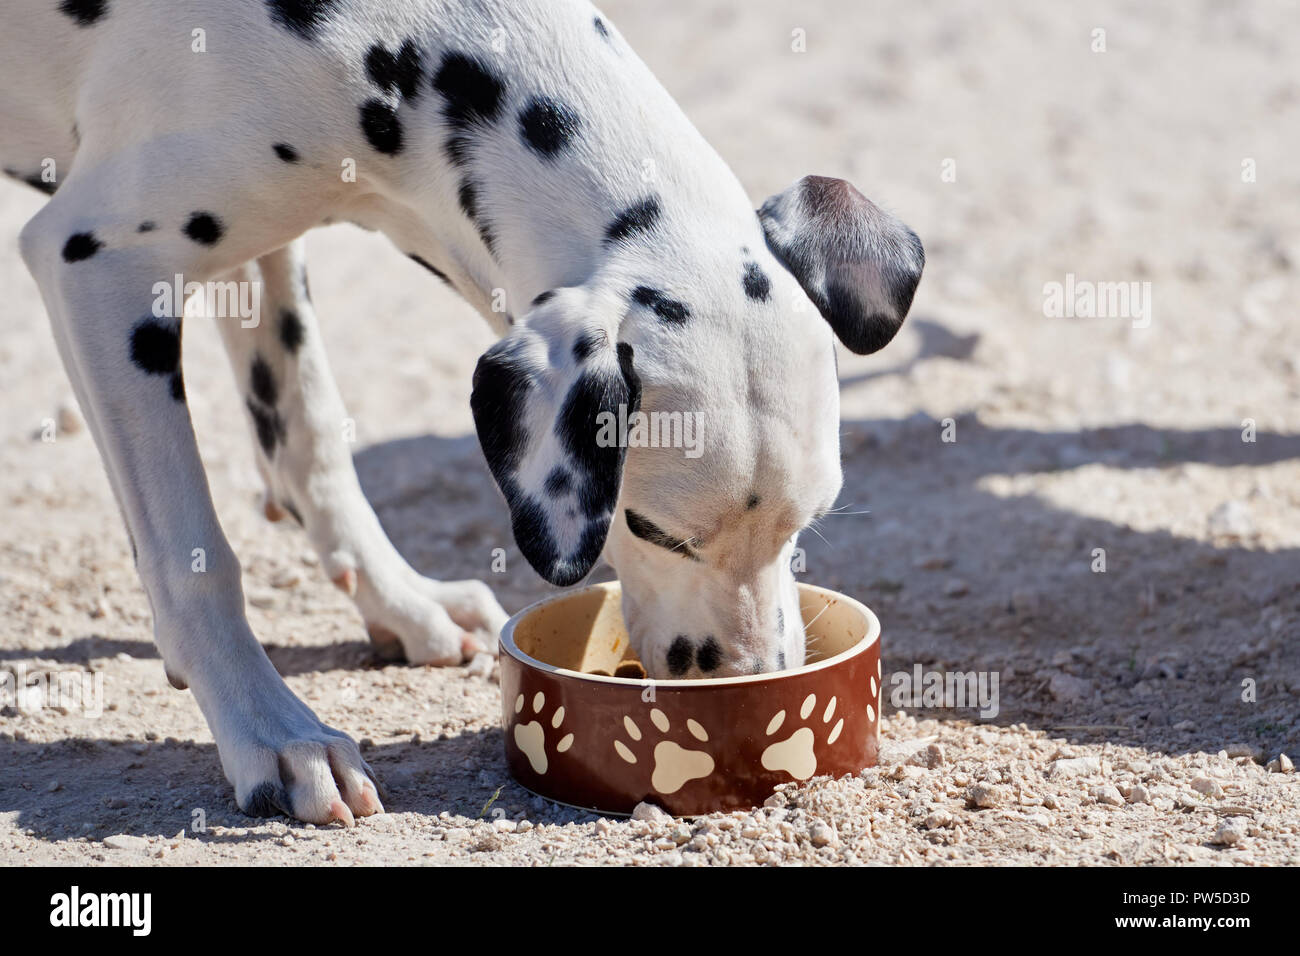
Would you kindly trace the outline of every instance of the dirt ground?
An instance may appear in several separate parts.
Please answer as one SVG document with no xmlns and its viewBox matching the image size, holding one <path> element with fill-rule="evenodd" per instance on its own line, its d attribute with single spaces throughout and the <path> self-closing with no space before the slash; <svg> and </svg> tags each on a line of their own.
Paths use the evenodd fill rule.
<svg viewBox="0 0 1300 956">
<path fill-rule="evenodd" d="M 808 172 L 842 175 L 898 213 L 926 241 L 928 268 L 905 332 L 878 356 L 841 355 L 846 510 L 803 537 L 809 580 L 867 600 L 883 619 L 885 674 L 975 670 L 999 675 L 999 712 L 886 705 L 883 764 L 853 777 L 792 787 L 755 812 L 682 821 L 608 819 L 541 802 L 510 782 L 503 759 L 498 686 L 490 675 L 380 665 L 349 602 L 323 578 L 300 531 L 264 522 L 249 436 L 214 329 L 196 321 L 185 328 L 186 389 L 221 519 L 244 564 L 251 619 L 277 668 L 327 723 L 353 734 L 390 791 L 389 812 L 348 830 L 250 819 L 238 812 L 193 697 L 167 685 L 120 520 L 90 436 L 82 429 L 41 441 L 42 423 L 71 401 L 38 295 L 17 254 L 16 233 L 42 197 L 17 185 L 0 190 L 0 670 L 86 670 L 103 676 L 103 715 L 0 709 L 0 864 L 783 863 L 1300 864 L 1300 784 L 1283 755 L 1300 758 L 1300 170 L 1300 41 L 1291 4 L 1262 2 L 1041 3 L 697 1 L 647 4 L 610 0 L 604 8 L 759 200 Z M 311 280 L 343 395 L 358 426 L 357 464 L 365 487 L 396 544 L 425 574 L 448 578 L 487 576 L 510 611 L 551 591 L 521 559 L 474 439 L 468 405 L 471 367 L 491 336 L 471 310 L 380 238 L 338 226 L 310 234 Z M 1045 283 L 1150 282 L 1150 320 L 1045 315 Z M 509 553 L 506 573 L 485 574 L 495 547 Z"/>
</svg>

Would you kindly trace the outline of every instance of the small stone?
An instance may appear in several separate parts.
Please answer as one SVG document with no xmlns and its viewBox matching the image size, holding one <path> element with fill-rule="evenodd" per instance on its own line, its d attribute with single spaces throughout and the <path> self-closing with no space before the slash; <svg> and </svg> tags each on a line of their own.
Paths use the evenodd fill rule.
<svg viewBox="0 0 1300 956">
<path fill-rule="evenodd" d="M 1059 701 L 1079 701 L 1091 698 L 1093 691 L 1093 686 L 1089 681 L 1061 672 L 1056 672 L 1050 678 L 1048 690 L 1052 697 Z"/>
<path fill-rule="evenodd" d="M 248 595 L 247 600 L 248 604 L 256 608 L 263 609 L 269 609 L 275 606 L 275 599 L 273 595 L 265 592 L 253 592 Z"/>
<path fill-rule="evenodd" d="M 1261 761 L 1264 754 L 1262 749 L 1253 745 L 1242 742 L 1229 744 L 1224 750 L 1229 758 L 1240 758 L 1247 757 L 1255 761 Z"/>
<path fill-rule="evenodd" d="M 1011 608 L 1015 614 L 1024 616 L 1033 614 L 1039 609 L 1039 598 L 1037 592 L 1021 588 L 1012 591 L 1010 599 Z"/>
<path fill-rule="evenodd" d="M 1287 754 L 1281 753 L 1267 764 L 1267 768 L 1270 772 L 1290 774 L 1294 772 L 1294 764 Z"/>
<path fill-rule="evenodd" d="M 1090 794 L 1096 802 L 1104 805 L 1115 806 L 1122 806 L 1125 802 L 1123 797 L 1115 786 L 1108 784 L 1103 784 L 1095 787 L 1091 789 Z"/>
<path fill-rule="evenodd" d="M 930 813 L 926 818 L 924 824 L 926 828 L 931 830 L 950 827 L 954 824 L 954 819 L 951 813 L 945 809 L 939 809 Z"/>
<path fill-rule="evenodd" d="M 61 782 L 55 781 L 51 781 L 47 787 L 45 792 L 52 793 L 58 791 L 62 786 Z"/>
<path fill-rule="evenodd" d="M 302 576 L 296 569 L 288 568 L 282 568 L 273 575 L 270 581 L 271 586 L 278 589 L 288 589 L 296 587 L 302 581 Z"/>
<path fill-rule="evenodd" d="M 1151 800 L 1150 792 L 1145 786 L 1140 784 L 1133 787 L 1129 792 L 1128 799 L 1130 803 L 1139 804 L 1150 804 Z"/>
<path fill-rule="evenodd" d="M 967 583 L 959 579 L 954 579 L 949 581 L 945 584 L 944 591 L 945 596 L 952 598 L 963 597 L 969 593 L 969 587 Z"/>
<path fill-rule="evenodd" d="M 1003 796 L 996 787 L 980 783 L 971 786 L 968 790 L 966 796 L 967 804 L 975 808 L 985 809 L 999 806 L 1003 801 Z"/>
<path fill-rule="evenodd" d="M 689 841 L 692 835 L 689 827 L 679 824 L 670 831 L 668 837 L 677 846 L 683 845 Z"/>
<path fill-rule="evenodd" d="M 833 828 L 825 822 L 820 820 L 813 823 L 809 830 L 809 839 L 814 846 L 821 847 L 838 843 L 838 838 Z"/>
<path fill-rule="evenodd" d="M 1243 818 L 1237 817 L 1229 817 L 1222 821 L 1213 836 L 1211 842 L 1217 845 L 1230 846 L 1237 844 L 1246 836 L 1247 821 Z"/>
<path fill-rule="evenodd" d="M 108 617 L 111 610 L 105 598 L 100 596 L 90 610 L 89 615 L 92 619 L 102 619 Z"/>
<path fill-rule="evenodd" d="M 494 821 L 493 826 L 498 832 L 507 833 L 512 833 L 516 831 L 517 825 L 515 821 L 503 818 Z"/>
<path fill-rule="evenodd" d="M 1250 509 L 1244 502 L 1235 499 L 1221 503 L 1207 518 L 1207 529 L 1212 537 L 1243 538 L 1248 537 L 1255 532 L 1255 524 Z"/>
<path fill-rule="evenodd" d="M 1222 786 L 1215 779 L 1204 776 L 1198 776 L 1192 780 L 1190 785 L 1193 790 L 1207 797 L 1218 798 L 1222 797 L 1224 793 Z"/>
<path fill-rule="evenodd" d="M 1057 759 L 1049 765 L 1049 776 L 1053 778 L 1096 774 L 1101 772 L 1101 763 L 1100 758 L 1093 756 Z"/>
<path fill-rule="evenodd" d="M 665 825 L 671 822 L 673 818 L 661 808 L 651 803 L 642 802 L 637 804 L 632 813 L 631 819 L 658 825 Z"/>
<path fill-rule="evenodd" d="M 115 834 L 104 838 L 102 842 L 107 847 L 111 849 L 127 850 L 137 852 L 149 852 L 149 841 L 142 837 L 125 834 Z"/>
<path fill-rule="evenodd" d="M 530 821 L 525 819 L 526 820 L 519 821 L 517 826 L 516 831 L 521 833 L 530 831 L 534 828 L 534 824 Z"/>
</svg>

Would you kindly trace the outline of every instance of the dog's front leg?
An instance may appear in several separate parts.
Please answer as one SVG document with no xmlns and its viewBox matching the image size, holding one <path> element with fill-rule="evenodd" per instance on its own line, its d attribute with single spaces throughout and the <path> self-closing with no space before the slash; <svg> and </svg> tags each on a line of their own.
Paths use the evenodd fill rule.
<svg viewBox="0 0 1300 956">
<path fill-rule="evenodd" d="M 21 251 L 41 290 L 64 363 L 101 454 L 130 534 L 138 570 L 153 609 L 155 638 L 172 683 L 192 690 L 215 738 L 223 768 L 243 811 L 256 815 L 285 813 L 316 824 L 382 811 L 375 783 L 353 740 L 323 724 L 285 685 L 252 633 L 245 617 L 239 565 L 217 521 L 189 418 L 180 366 L 180 319 L 154 311 L 156 283 L 171 283 L 177 273 L 200 281 L 268 247 L 241 215 L 249 212 L 219 186 L 202 187 L 202 177 L 180 189 L 133 190 L 122 184 L 157 180 L 156 159 L 166 151 L 145 149 L 141 162 L 119 160 L 76 171 L 21 233 Z"/>
<path fill-rule="evenodd" d="M 222 320 L 218 325 L 249 415 L 259 468 L 267 483 L 266 513 L 273 521 L 290 512 L 304 527 L 333 582 L 353 596 L 379 655 L 418 664 L 455 665 L 481 651 L 497 654 L 497 635 L 508 617 L 483 581 L 436 581 L 419 575 L 392 545 L 360 488 L 345 433 L 347 414 L 331 372 L 313 306 L 307 291 L 301 240 L 242 267 L 232 278 L 262 283 L 262 320 L 254 325 Z"/>
</svg>

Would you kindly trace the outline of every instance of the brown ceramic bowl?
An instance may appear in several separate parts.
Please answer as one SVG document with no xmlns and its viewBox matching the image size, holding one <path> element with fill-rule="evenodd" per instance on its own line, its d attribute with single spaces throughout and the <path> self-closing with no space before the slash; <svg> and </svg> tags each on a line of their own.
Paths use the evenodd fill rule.
<svg viewBox="0 0 1300 956">
<path fill-rule="evenodd" d="M 643 800 L 679 816 L 746 808 L 761 804 L 777 785 L 821 775 L 854 773 L 877 762 L 881 682 L 879 621 L 867 607 L 846 596 L 814 586 L 800 585 L 802 611 L 809 636 L 808 662 L 802 667 L 777 673 L 715 679 L 657 681 L 592 674 L 615 672 L 632 658 L 622 616 L 619 584 L 608 582 L 540 601 L 511 618 L 501 633 L 501 682 L 507 763 L 516 781 L 537 795 L 573 806 L 605 813 L 628 814 Z"/>
</svg>

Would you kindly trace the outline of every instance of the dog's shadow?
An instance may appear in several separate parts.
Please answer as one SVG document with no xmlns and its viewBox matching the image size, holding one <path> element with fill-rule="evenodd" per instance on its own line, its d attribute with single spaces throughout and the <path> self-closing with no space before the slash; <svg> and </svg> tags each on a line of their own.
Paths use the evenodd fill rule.
<svg viewBox="0 0 1300 956">
<path fill-rule="evenodd" d="M 48 743 L 0 739 L 0 767 L 6 768 L 0 786 L 0 813 L 18 812 L 18 824 L 33 829 L 40 838 L 53 842 L 79 839 L 100 840 L 112 835 L 172 838 L 183 830 L 185 837 L 212 844 L 262 843 L 281 839 L 239 810 L 223 777 L 215 745 L 169 739 L 149 742 L 72 737 Z M 494 806 L 516 812 L 529 797 L 522 789 L 505 803 L 492 799 L 509 780 L 499 729 L 464 732 L 454 736 L 365 746 L 362 753 L 381 783 L 387 810 L 435 817 L 444 810 L 466 819 L 492 819 Z M 143 806 L 123 798 L 144 791 Z"/>
</svg>

